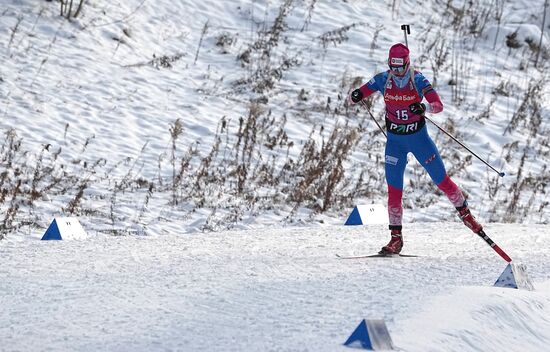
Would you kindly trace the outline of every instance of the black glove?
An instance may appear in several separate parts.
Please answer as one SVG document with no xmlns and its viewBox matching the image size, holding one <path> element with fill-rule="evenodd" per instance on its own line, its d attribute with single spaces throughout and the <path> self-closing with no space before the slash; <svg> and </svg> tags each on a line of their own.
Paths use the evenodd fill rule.
<svg viewBox="0 0 550 352">
<path fill-rule="evenodd" d="M 363 99 L 363 93 L 359 90 L 361 89 L 355 89 L 351 94 L 351 99 L 353 103 L 357 103 Z"/>
<path fill-rule="evenodd" d="M 409 106 L 410 111 L 414 114 L 420 115 L 424 115 L 424 114 L 426 110 L 426 105 L 423 103 L 422 103 L 416 102 L 418 103 L 414 103 Z"/>
</svg>

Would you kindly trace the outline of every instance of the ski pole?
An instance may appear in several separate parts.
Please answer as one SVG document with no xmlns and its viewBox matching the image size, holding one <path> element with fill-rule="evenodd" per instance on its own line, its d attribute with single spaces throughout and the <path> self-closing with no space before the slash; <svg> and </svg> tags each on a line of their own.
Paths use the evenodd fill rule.
<svg viewBox="0 0 550 352">
<path fill-rule="evenodd" d="M 477 233 L 478 237 L 479 236 L 494 250 L 506 261 L 510 263 L 512 260 L 502 249 L 487 236 L 483 230 L 482 230 Z"/>
<path fill-rule="evenodd" d="M 386 138 L 387 138 L 387 136 L 384 130 L 371 112 L 366 103 L 364 100 L 361 100 L 360 102 L 362 106 L 369 114 L 372 119 L 376 124 Z"/>
<path fill-rule="evenodd" d="M 405 45 L 408 47 L 407 35 L 410 35 L 410 25 L 403 24 L 402 26 L 401 24 L 401 30 L 405 31 L 404 32 L 405 41 Z"/>
<path fill-rule="evenodd" d="M 505 177 L 505 173 L 501 171 L 500 172 L 497 170 L 487 162 L 475 153 L 472 150 L 462 143 L 456 138 L 445 130 L 432 120 L 426 116 L 424 116 L 427 120 L 437 127 L 437 128 L 448 136 L 473 155 L 481 161 L 487 166 L 494 171 L 501 177 Z"/>
</svg>

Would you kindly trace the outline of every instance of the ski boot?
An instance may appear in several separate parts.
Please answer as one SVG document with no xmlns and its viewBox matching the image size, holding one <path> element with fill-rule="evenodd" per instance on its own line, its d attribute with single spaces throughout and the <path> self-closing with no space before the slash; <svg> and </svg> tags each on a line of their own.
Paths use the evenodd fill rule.
<svg viewBox="0 0 550 352">
<path fill-rule="evenodd" d="M 400 227 L 399 229 L 392 229 L 391 232 L 391 237 L 390 241 L 386 246 L 382 247 L 381 252 L 380 250 L 379 254 L 388 255 L 398 254 L 401 252 L 403 245 L 403 239 Z"/>
<path fill-rule="evenodd" d="M 483 230 L 482 225 L 478 223 L 474 216 L 471 213 L 468 207 L 468 206 L 467 202 L 464 202 L 464 205 L 456 208 L 459 213 L 459 216 L 465 225 L 469 228 L 475 233 L 478 234 Z"/>
</svg>

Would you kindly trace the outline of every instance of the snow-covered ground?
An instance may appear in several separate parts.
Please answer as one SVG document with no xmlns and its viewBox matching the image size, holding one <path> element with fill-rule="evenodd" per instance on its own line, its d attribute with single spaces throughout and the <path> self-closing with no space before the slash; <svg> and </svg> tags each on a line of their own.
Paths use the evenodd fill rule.
<svg viewBox="0 0 550 352">
<path fill-rule="evenodd" d="M 38 241 L 39 234 L 19 240 L 6 239 L 0 247 L 0 298 L 0 351 L 347 351 L 342 345 L 362 319 L 384 318 L 395 345 L 405 351 L 547 351 L 550 341 L 550 254 L 547 249 L 548 226 L 490 224 L 486 231 L 516 262 L 525 264 L 536 290 L 528 291 L 492 287 L 507 264 L 479 238 L 455 223 L 418 223 L 407 225 L 405 253 L 420 255 L 416 258 L 382 258 L 359 260 L 339 260 L 334 254 L 372 254 L 389 239 L 385 227 L 376 225 L 353 227 L 340 226 L 225 232 L 205 234 L 119 237 L 95 235 L 84 241 Z"/>
<path fill-rule="evenodd" d="M 407 0 L 345 1 L 169 0 L 87 1 L 79 18 L 68 21 L 59 16 L 59 2 L 31 0 L 2 0 L 0 6 L 0 135 L 0 223 L 0 351 L 337 351 L 362 319 L 385 318 L 395 344 L 404 351 L 547 351 L 550 344 L 550 270 L 548 185 L 550 181 L 548 59 L 534 67 L 534 53 L 541 34 L 544 1 L 421 1 Z M 255 179 L 245 184 L 251 193 L 236 194 L 230 176 L 220 188 L 213 182 L 204 184 L 189 176 L 182 181 L 180 202 L 173 202 L 174 165 L 187 161 L 195 171 L 211 150 L 221 121 L 227 122 L 218 158 L 240 159 L 233 149 L 240 119 L 250 115 L 252 102 L 259 102 L 264 119 L 286 120 L 284 143 L 272 150 L 261 144 L 253 158 L 280 168 L 287 154 L 296 164 L 308 138 L 328 143 L 334 126 L 364 124 L 359 141 L 344 164 L 344 185 L 336 191 L 350 191 L 364 171 L 355 203 L 384 203 L 386 198 L 382 167 L 384 140 L 364 110 L 348 110 L 343 102 L 348 91 L 384 69 L 388 46 L 403 39 L 399 24 L 412 23 L 409 41 L 413 63 L 434 83 L 445 105 L 445 112 L 432 117 L 507 176 L 501 179 L 429 124 L 429 129 L 457 183 L 466 191 L 475 214 L 491 236 L 516 262 L 525 264 L 537 290 L 531 292 L 492 287 L 507 264 L 452 214 L 454 210 L 412 158 L 406 174 L 405 205 L 405 253 L 420 255 L 416 258 L 339 260 L 335 253 L 371 254 L 388 241 L 387 226 L 341 227 L 352 207 L 336 207 L 320 212 L 294 204 L 280 188 L 255 187 Z M 81 241 L 38 241 L 53 217 L 60 215 L 77 215 L 91 237 Z M 276 68 L 274 87 L 264 92 L 253 91 L 255 74 Z M 183 192 L 196 182 L 208 197 L 199 198 Z M 174 142 L 170 130 L 180 120 L 183 134 Z M 372 111 L 381 121 L 382 102 L 375 99 Z M 546 59 L 550 42 L 547 29 L 541 39 Z M 240 56 L 249 49 L 253 51 L 249 64 Z M 216 164 L 209 172 L 224 171 L 225 164 Z M 284 19 L 280 29 L 273 25 L 278 15 Z M 52 176 L 68 175 L 63 185 Z M 8 142 L 16 134 L 22 144 Z M 321 196 L 310 203 L 323 206 Z M 201 233 L 231 228 L 235 231 Z M 277 132 L 266 129 L 259 137 Z M 267 44 L 269 55 L 261 57 Z"/>
</svg>

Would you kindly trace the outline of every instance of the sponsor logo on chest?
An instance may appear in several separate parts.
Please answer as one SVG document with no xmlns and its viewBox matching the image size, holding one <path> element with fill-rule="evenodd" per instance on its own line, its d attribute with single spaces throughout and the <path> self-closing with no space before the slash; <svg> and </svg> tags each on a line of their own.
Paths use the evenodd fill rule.
<svg viewBox="0 0 550 352">
<path fill-rule="evenodd" d="M 389 130 L 398 134 L 405 134 L 412 133 L 417 131 L 419 127 L 419 123 L 415 122 L 410 124 L 396 124 L 392 122 L 392 123 L 389 124 Z"/>
<path fill-rule="evenodd" d="M 408 102 L 416 100 L 416 95 L 400 94 L 394 93 L 396 94 L 386 93 L 384 95 L 384 99 L 387 101 L 399 101 Z"/>
</svg>

